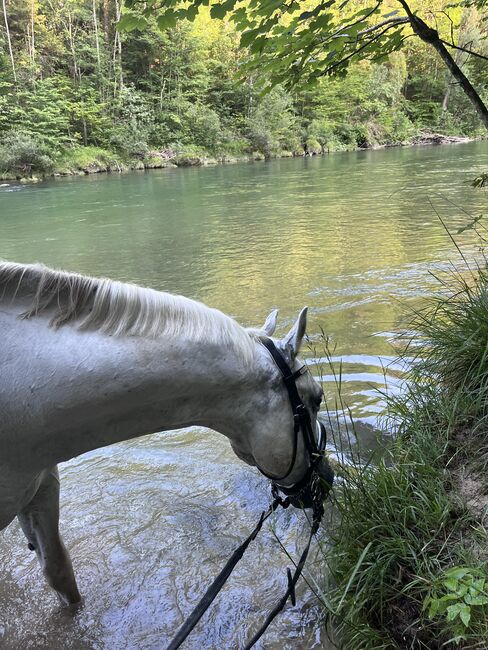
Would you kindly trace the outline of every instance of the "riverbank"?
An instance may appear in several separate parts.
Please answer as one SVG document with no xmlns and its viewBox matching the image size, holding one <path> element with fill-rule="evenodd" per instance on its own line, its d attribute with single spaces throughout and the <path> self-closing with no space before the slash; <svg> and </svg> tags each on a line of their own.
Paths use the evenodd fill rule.
<svg viewBox="0 0 488 650">
<path fill-rule="evenodd" d="M 271 156 L 266 156 L 261 152 L 257 151 L 245 153 L 213 153 L 199 147 L 190 147 L 180 150 L 149 150 L 144 154 L 134 158 L 129 158 L 116 152 L 96 147 L 71 147 L 56 157 L 48 167 L 43 166 L 42 154 L 34 155 L 30 150 L 9 163 L 7 168 L 2 170 L 0 161 L 0 180 L 33 183 L 49 178 L 63 176 L 84 175 L 102 173 L 120 173 L 155 169 L 226 164 L 261 161 L 268 159 L 327 155 L 339 152 L 405 146 L 452 144 L 466 143 L 475 140 L 471 137 L 446 135 L 435 133 L 421 133 L 404 142 L 396 142 L 388 144 L 367 146 L 333 146 L 326 148 L 320 146 L 303 148 L 293 151 L 284 150 Z"/>
<path fill-rule="evenodd" d="M 324 606 L 329 613 L 341 650 L 488 648 L 488 473 L 488 325 L 488 273 L 487 267 L 447 277 L 448 294 L 431 299 L 426 309 L 416 315 L 412 324 L 416 339 L 406 346 L 404 356 L 411 369 L 402 396 L 387 396 L 387 423 L 398 432 L 394 441 L 377 466 L 356 459 L 336 493 L 339 516 L 327 560 L 330 569 L 330 583 L 324 587 Z M 410 358 L 415 348 L 415 362 Z"/>
</svg>

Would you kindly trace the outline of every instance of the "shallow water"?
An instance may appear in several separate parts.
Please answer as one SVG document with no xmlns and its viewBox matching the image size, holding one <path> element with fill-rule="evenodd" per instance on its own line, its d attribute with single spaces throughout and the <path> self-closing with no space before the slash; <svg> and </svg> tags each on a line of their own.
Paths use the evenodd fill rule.
<svg viewBox="0 0 488 650">
<path fill-rule="evenodd" d="M 440 273 L 457 254 L 436 213 L 453 232 L 486 208 L 486 193 L 471 189 L 466 182 L 488 166 L 488 142 L 463 145 L 385 150 L 243 165 L 155 171 L 121 175 L 60 179 L 33 186 L 0 185 L 0 258 L 28 262 L 37 261 L 95 275 L 105 275 L 191 296 L 230 313 L 245 325 L 259 325 L 272 308 L 280 307 L 280 332 L 287 331 L 303 304 L 309 304 L 312 348 L 305 352 L 315 374 L 323 379 L 330 407 L 334 409 L 335 380 L 323 358 L 320 328 L 330 337 L 336 368 L 342 363 L 343 396 L 351 408 L 363 446 L 374 447 L 381 402 L 375 389 L 401 390 L 401 368 L 394 360 L 393 333 L 404 327 L 403 308 L 438 288 L 432 273 Z M 163 649 L 210 580 L 251 528 L 269 499 L 268 481 L 236 459 L 225 439 L 215 432 L 194 428 L 151 436 L 87 454 L 62 466 L 62 526 L 86 604 L 73 618 L 63 613 L 40 577 L 39 570 L 15 523 L 0 536 L 0 647 L 87 650 Z M 285 587 L 287 561 L 272 530 L 296 557 L 306 538 L 304 515 L 291 510 L 280 513 L 264 531 L 184 648 L 239 648 Z M 316 623 L 320 610 L 306 585 L 301 585 L 296 609 L 288 608 L 272 626 L 260 648 L 330 648 L 326 635 Z M 470 231 L 458 238 L 468 255 L 476 254 L 476 241 Z M 319 581 L 324 562 L 318 558 L 308 569 Z"/>
</svg>

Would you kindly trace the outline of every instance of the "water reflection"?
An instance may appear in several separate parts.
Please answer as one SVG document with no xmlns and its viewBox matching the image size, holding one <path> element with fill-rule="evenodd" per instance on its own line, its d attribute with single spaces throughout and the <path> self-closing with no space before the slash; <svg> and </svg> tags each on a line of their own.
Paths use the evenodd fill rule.
<svg viewBox="0 0 488 650">
<path fill-rule="evenodd" d="M 469 219 L 456 205 L 475 215 L 484 210 L 485 193 L 469 189 L 465 182 L 488 165 L 488 144 L 475 143 L 463 146 L 390 150 L 260 164 L 196 169 L 165 170 L 129 175 L 63 179 L 31 187 L 0 185 L 0 257 L 21 261 L 42 261 L 50 265 L 133 281 L 197 298 L 236 316 L 243 324 L 259 325 L 274 306 L 281 309 L 280 332 L 286 331 L 305 302 L 310 306 L 311 349 L 307 354 L 313 373 L 323 379 L 331 412 L 335 409 L 337 381 L 326 361 L 319 329 L 329 335 L 335 371 L 340 369 L 343 395 L 356 419 L 355 431 L 366 449 L 374 449 L 378 433 L 375 425 L 382 406 L 375 388 L 401 390 L 402 368 L 393 362 L 392 334 L 404 325 L 401 304 L 414 302 L 437 287 L 432 273 L 443 269 L 454 252 L 432 205 L 453 230 Z M 32 648 L 87 650 L 161 649 L 235 546 L 245 537 L 270 497 L 266 480 L 236 460 L 224 438 L 210 431 L 193 429 L 148 437 L 92 453 L 64 465 L 62 472 L 62 525 L 87 604 L 73 619 L 60 612 L 16 526 L 11 526 L 0 539 L 0 646 L 9 650 Z M 186 646 L 192 648 L 239 648 L 285 586 L 287 561 L 270 528 L 266 528 L 249 560 L 244 561 Z M 321 610 L 302 584 L 297 609 L 289 610 L 272 626 L 261 648 L 328 648 L 327 637 L 315 624 Z M 305 539 L 303 515 L 290 510 L 275 518 L 276 533 L 289 550 L 296 555 Z M 346 446 L 356 443 L 353 433 L 340 428 L 334 431 L 334 440 Z M 324 563 L 320 560 L 309 565 L 319 579 Z M 470 232 L 462 236 L 468 251 L 475 250 Z"/>
</svg>

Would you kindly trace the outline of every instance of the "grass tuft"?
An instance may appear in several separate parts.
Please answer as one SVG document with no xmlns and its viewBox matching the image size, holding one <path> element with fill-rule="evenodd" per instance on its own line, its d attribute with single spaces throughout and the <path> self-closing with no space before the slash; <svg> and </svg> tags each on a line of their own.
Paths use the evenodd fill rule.
<svg viewBox="0 0 488 650">
<path fill-rule="evenodd" d="M 488 413 L 488 271 L 480 268 L 476 274 L 457 272 L 443 287 L 442 295 L 432 298 L 426 308 L 414 315 L 415 346 L 407 345 L 405 357 L 416 350 L 416 359 L 410 370 L 404 392 L 399 396 L 386 395 L 387 411 L 384 421 L 397 432 L 378 463 L 366 462 L 354 457 L 344 479 L 335 490 L 335 507 L 339 515 L 332 534 L 331 547 L 324 556 L 329 566 L 329 582 L 323 589 L 323 603 L 329 614 L 338 646 L 344 650 L 472 648 L 488 648 L 488 598 L 473 592 L 488 590 L 488 535 L 484 523 L 488 502 L 484 495 L 488 457 L 487 419 Z M 464 575 L 457 583 L 451 579 L 448 571 Z"/>
</svg>

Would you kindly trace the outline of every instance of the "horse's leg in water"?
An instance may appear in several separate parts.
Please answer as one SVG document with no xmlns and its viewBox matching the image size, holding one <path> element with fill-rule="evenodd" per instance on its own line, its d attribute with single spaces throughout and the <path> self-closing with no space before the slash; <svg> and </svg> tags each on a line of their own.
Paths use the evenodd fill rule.
<svg viewBox="0 0 488 650">
<path fill-rule="evenodd" d="M 67 606 L 79 603 L 81 599 L 76 583 L 70 558 L 59 534 L 59 474 L 56 466 L 45 471 L 37 492 L 29 503 L 18 515 L 18 519 L 29 543 L 29 549 L 35 550 L 45 576 L 49 584 L 57 593 L 62 604 Z"/>
</svg>

